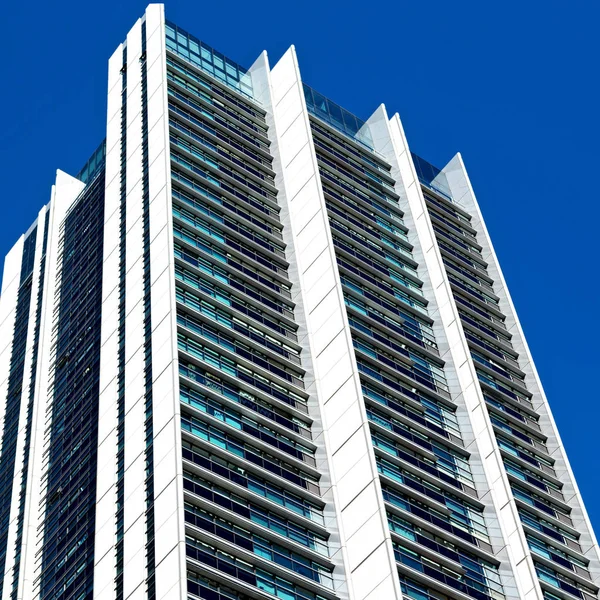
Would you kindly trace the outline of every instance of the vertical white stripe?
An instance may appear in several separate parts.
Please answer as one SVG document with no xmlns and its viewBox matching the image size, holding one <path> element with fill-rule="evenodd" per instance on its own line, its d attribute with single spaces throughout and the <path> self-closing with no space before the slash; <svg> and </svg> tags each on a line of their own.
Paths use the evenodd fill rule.
<svg viewBox="0 0 600 600">
<path fill-rule="evenodd" d="M 114 596 L 114 581 L 116 574 L 117 450 L 118 397 L 119 299 L 120 230 L 121 218 L 120 210 L 121 198 L 121 125 L 123 45 L 119 45 L 109 61 L 108 75 L 107 130 L 106 149 L 102 300 L 99 392 L 96 503 L 96 529 L 94 555 L 94 600 L 108 600 Z"/>
<path fill-rule="evenodd" d="M 324 477 L 321 484 L 328 497 L 333 499 L 335 517 L 328 524 L 339 527 L 339 554 L 336 558 L 346 576 L 340 591 L 353 599 L 402 598 L 390 536 L 352 342 L 312 137 L 295 51 L 292 46 L 272 69 L 272 111 L 276 133 L 273 148 L 278 176 L 276 183 L 280 192 L 283 220 L 288 243 L 296 261 L 291 272 L 298 282 L 294 298 L 298 305 L 297 317 L 306 335 L 304 340 L 313 370 L 317 405 L 317 422 L 323 428 L 316 441 L 326 448 L 320 467 L 330 477 Z"/>
<path fill-rule="evenodd" d="M 507 541 L 520 528 L 514 506 L 507 505 L 509 488 L 501 469 L 502 462 L 491 424 L 484 410 L 484 402 L 473 366 L 470 361 L 468 348 L 447 276 L 401 122 L 397 113 L 389 122 L 385 107 L 381 106 L 368 121 L 376 149 L 385 156 L 392 168 L 391 176 L 396 180 L 396 191 L 400 197 L 399 205 L 405 214 L 404 220 L 409 230 L 409 240 L 414 246 L 413 257 L 419 264 L 419 276 L 423 282 L 423 294 L 429 300 L 428 313 L 434 320 L 433 330 L 441 357 L 445 362 L 445 371 L 452 399 L 457 405 L 457 417 L 465 448 L 472 454 L 469 461 L 480 503 L 485 504 L 484 515 L 494 553 L 501 562 L 500 573 L 507 598 L 525 597 L 530 592 L 540 592 L 531 573 L 532 564 L 530 559 L 524 563 L 528 572 L 518 587 L 515 578 L 520 564 L 528 554 L 524 539 L 513 539 L 512 553 L 506 550 Z"/>
<path fill-rule="evenodd" d="M 289 220 L 289 212 L 282 175 L 281 161 L 279 157 L 279 149 L 280 141 L 273 112 L 272 86 L 270 69 L 266 52 L 263 52 L 249 70 L 247 76 L 252 80 L 253 96 L 267 112 L 265 119 L 269 128 L 268 135 L 271 142 L 270 152 L 274 159 L 272 167 L 276 174 L 275 186 L 279 189 L 278 202 L 282 209 L 280 216 L 281 221 L 284 226 L 282 233 L 286 248 L 286 258 L 289 263 L 288 277 L 292 285 L 292 298 L 295 304 L 294 318 L 298 326 L 297 337 L 300 342 L 308 340 L 308 334 L 304 303 L 304 296 L 300 284 L 300 276 L 292 231 Z M 335 488 L 331 486 L 330 463 L 331 455 L 324 442 L 322 419 L 317 393 L 311 349 L 308 343 L 304 343 L 301 355 L 302 366 L 306 372 L 304 378 L 305 390 L 310 396 L 308 401 L 309 415 L 314 421 L 311 428 L 312 440 L 317 446 L 315 457 L 318 469 L 321 474 L 320 486 L 322 499 L 328 504 L 324 510 L 326 526 L 330 534 L 328 545 L 331 559 L 335 565 L 333 575 L 336 592 L 344 596 L 347 592 L 348 573 L 344 559 L 345 550 L 341 547 L 338 520 L 333 492 Z"/>
<path fill-rule="evenodd" d="M 18 584 L 17 593 L 18 600 L 22 600 L 26 597 L 24 593 L 26 579 L 29 566 L 26 562 L 26 558 L 31 556 L 28 550 L 29 545 L 36 546 L 36 540 L 30 524 L 34 519 L 32 499 L 35 491 L 39 486 L 39 481 L 35 479 L 35 469 L 39 459 L 36 454 L 36 421 L 38 394 L 42 379 L 45 375 L 42 369 L 42 335 L 44 319 L 45 299 L 47 295 L 48 251 L 50 246 L 51 224 L 51 217 L 48 221 L 47 244 L 47 253 L 44 271 L 44 284 L 39 298 L 40 318 L 40 327 L 38 341 L 37 368 L 30 439 L 29 456 L 29 463 L 27 476 L 26 497 L 24 508 L 23 531 L 21 547 L 21 565 L 20 570 L 21 576 Z M 43 236 L 37 240 L 43 245 L 44 226 L 46 221 L 46 215 L 51 212 L 51 206 L 43 206 L 38 216 L 38 225 L 42 231 L 38 231 L 38 236 Z M 38 279 L 35 301 L 37 302 L 40 281 Z M 40 270 L 40 279 L 42 274 Z"/>
<path fill-rule="evenodd" d="M 0 298 L 0 436 L 4 430 L 4 421 L 8 392 L 9 377 L 11 362 L 18 295 L 20 284 L 20 275 L 24 242 L 25 237 L 23 234 L 7 255 L 5 259 L 2 287 L 2 294 Z M 6 550 L 5 569 L 3 574 L 4 582 L 2 598 L 9 598 L 12 584 L 12 577 L 10 571 L 14 563 L 14 528 L 9 528 L 9 532 Z M 15 490 L 14 481 L 11 503 L 11 521 L 13 518 Z M 15 463 L 20 459 L 15 455 Z"/>
<path fill-rule="evenodd" d="M 146 539 L 145 446 L 145 408 L 144 301 L 143 192 L 142 169 L 143 150 L 142 145 L 142 100 L 141 77 L 143 65 L 140 61 L 142 46 L 142 20 L 138 21 L 127 35 L 127 87 L 126 240 L 125 321 L 125 425 L 124 522 L 124 550 L 123 581 L 125 598 L 141 598 L 145 597 L 146 563 L 145 549 Z"/>
<path fill-rule="evenodd" d="M 478 232 L 478 242 L 483 248 L 482 257 L 488 264 L 488 274 L 494 281 L 494 292 L 500 298 L 499 308 L 506 317 L 505 325 L 512 336 L 512 346 L 519 355 L 519 365 L 526 375 L 525 382 L 528 389 L 533 395 L 532 401 L 534 409 L 540 416 L 539 423 L 543 434 L 548 437 L 547 446 L 551 457 L 556 461 L 555 468 L 557 476 L 563 484 L 563 492 L 565 500 L 572 510 L 573 527 L 581 533 L 580 543 L 584 554 L 590 561 L 589 569 L 594 582 L 600 586 L 600 557 L 598 543 L 590 522 L 567 456 L 526 340 L 486 226 L 460 154 L 457 154 L 442 171 L 447 178 L 454 200 L 473 216 L 472 225 Z"/>
<path fill-rule="evenodd" d="M 146 62 L 147 68 L 150 236 L 153 400 L 156 585 L 157 598 L 184 597 L 186 588 L 177 356 L 172 223 L 170 192 L 170 162 L 167 107 L 165 34 L 163 6 L 148 5 L 146 13 Z M 146 582 L 145 465 L 144 294 L 142 170 L 141 20 L 131 30 L 127 38 L 127 186 L 126 290 L 125 491 L 124 592 L 126 599 L 145 596 Z M 99 502 L 97 518 L 101 524 L 96 536 L 95 599 L 111 598 L 114 594 L 116 489 L 115 480 L 117 441 L 117 393 L 116 382 L 118 343 L 118 254 L 120 186 L 121 74 L 122 46 L 109 63 L 109 99 L 108 103 L 105 256 L 103 279 L 104 292 L 101 367 L 101 407 L 99 445 Z"/>
<path fill-rule="evenodd" d="M 4 419 L 6 406 L 11 358 L 18 292 L 19 288 L 24 239 L 23 234 L 5 257 L 2 285 L 2 293 L 0 297 L 0 433 L 4 428 Z"/>
<path fill-rule="evenodd" d="M 19 575 L 11 573 L 16 563 L 15 549 L 21 491 L 21 484 L 24 466 L 24 452 L 26 437 L 27 416 L 31 383 L 32 356 L 34 347 L 35 326 L 38 303 L 38 295 L 41 273 L 41 263 L 46 209 L 44 206 L 37 219 L 36 243 L 32 277 L 30 306 L 28 320 L 28 327 L 23 374 L 19 420 L 15 454 L 14 471 L 6 558 L 4 575 L 3 598 L 9 598 L 11 593 L 14 580 Z"/>
<path fill-rule="evenodd" d="M 156 594 L 158 600 L 165 598 L 182 598 L 186 596 L 186 575 L 180 411 L 175 300 L 173 237 L 168 116 L 164 6 L 152 3 L 146 11 L 148 113 L 151 287 L 154 461 Z"/>
<path fill-rule="evenodd" d="M 44 287 L 41 309 L 40 338 L 38 344 L 38 370 L 34 402 L 30 454 L 30 467 L 28 491 L 29 496 L 26 507 L 28 518 L 24 525 L 23 552 L 21 558 L 24 577 L 19 589 L 18 598 L 24 600 L 35 599 L 39 591 L 36 581 L 40 577 L 41 557 L 38 553 L 44 530 L 44 519 L 46 508 L 47 461 L 45 456 L 46 444 L 46 435 L 52 425 L 51 420 L 52 399 L 49 395 L 54 360 L 52 350 L 54 338 L 53 331 L 53 324 L 55 313 L 55 298 L 61 278 L 60 265 L 59 230 L 66 214 L 85 186 L 81 181 L 59 170 L 51 195 Z"/>
</svg>

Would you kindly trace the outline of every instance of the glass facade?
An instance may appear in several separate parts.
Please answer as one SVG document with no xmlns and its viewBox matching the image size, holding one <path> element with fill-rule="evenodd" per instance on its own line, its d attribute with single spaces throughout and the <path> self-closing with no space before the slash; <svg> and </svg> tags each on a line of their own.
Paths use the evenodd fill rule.
<svg viewBox="0 0 600 600">
<path fill-rule="evenodd" d="M 282 598 L 333 598 L 334 586 L 321 500 L 305 387 L 286 260 L 265 111 L 251 99 L 251 88 L 243 83 L 243 69 L 195 39 L 188 36 L 189 55 L 182 50 L 179 30 L 167 28 L 167 53 L 177 320 L 179 334 L 181 414 L 185 483 L 189 593 L 202 598 L 228 597 L 217 581 L 201 576 L 208 569 Z M 231 518 L 220 517 L 219 506 L 229 509 Z M 199 47 L 207 59 L 201 61 L 192 54 Z M 210 545 L 209 541 L 220 539 L 222 550 Z M 214 70 L 225 64 L 226 76 Z M 208 471 L 213 476 L 209 482 L 201 477 Z M 305 583 L 291 584 L 295 576 Z"/>
<path fill-rule="evenodd" d="M 21 406 L 24 401 L 23 392 L 27 338 L 30 327 L 30 308 L 32 297 L 32 280 L 38 227 L 36 225 L 24 240 L 19 279 L 19 288 L 16 303 L 15 318 L 5 407 L 0 459 L 0 572 L 4 572 L 6 556 L 9 551 L 8 539 L 12 492 L 14 483 L 17 443 Z M 3 587 L 4 581 L 0 581 L 0 595 L 4 592 Z"/>
<path fill-rule="evenodd" d="M 364 145 L 371 150 L 373 149 L 373 142 L 368 126 L 361 120 L 351 113 L 322 95 L 304 83 L 303 88 L 307 110 L 345 134 Z"/>
<path fill-rule="evenodd" d="M 53 343 L 56 356 L 52 376 L 50 415 L 52 425 L 48 437 L 47 497 L 41 553 L 40 598 L 82 598 L 91 596 L 94 584 L 94 551 L 98 430 L 98 404 L 100 369 L 100 350 L 104 209 L 104 176 L 101 170 L 74 204 L 61 227 L 61 280 L 54 311 L 57 326 Z"/>
<path fill-rule="evenodd" d="M 469 452 L 464 448 L 442 361 L 439 356 L 418 265 L 414 260 L 403 213 L 399 208 L 390 166 L 376 153 L 354 143 L 356 137 L 306 104 L 311 118 L 312 132 L 346 306 L 383 493 L 398 571 L 401 577 L 417 571 L 428 575 L 446 588 L 453 588 L 475 598 L 504 598 L 497 563 L 465 550 L 450 551 L 450 542 L 442 537 L 444 532 L 458 536 L 466 545 L 487 553 L 491 552 L 482 506 L 478 499 L 469 463 Z M 456 563 L 458 571 L 453 572 L 444 560 L 436 563 L 435 554 Z M 422 546 L 430 550 L 426 557 L 417 552 Z M 460 576 L 466 564 L 472 571 Z"/>
<path fill-rule="evenodd" d="M 222 54 L 171 22 L 166 22 L 166 44 L 168 49 L 198 68 L 215 77 L 217 81 L 231 87 L 248 98 L 253 98 L 252 85 L 251 80 L 245 76 L 246 70 Z"/>
<path fill-rule="evenodd" d="M 104 140 L 94 152 L 76 176 L 76 178 L 81 180 L 86 184 L 90 183 L 97 174 L 104 169 L 106 153 L 106 140 Z"/>
<path fill-rule="evenodd" d="M 439 169 L 414 153 L 411 153 L 412 158 L 417 174 L 418 178 L 422 185 L 433 190 L 445 198 L 451 201 L 452 198 L 446 175 Z"/>
<path fill-rule="evenodd" d="M 471 215 L 451 200 L 448 189 L 443 192 L 423 183 L 423 191 L 446 271 L 461 319 L 481 389 L 526 536 L 541 587 L 545 595 L 559 591 L 559 597 L 595 598 L 599 589 L 593 582 L 588 567 L 589 561 L 583 554 L 571 515 L 572 510 L 567 503 L 562 490 L 564 486 L 555 469 L 555 460 L 549 451 L 539 422 L 540 416 L 532 401 L 532 394 L 527 387 L 525 374 L 520 367 L 521 356 L 514 350 L 497 295 L 493 292 L 497 282 L 490 277 Z"/>
<path fill-rule="evenodd" d="M 545 409 L 520 348 L 478 211 L 453 198 L 454 175 L 411 153 L 394 121 L 362 120 L 302 82 L 292 49 L 271 72 L 263 54 L 249 71 L 166 19 L 161 5 L 152 4 L 110 60 L 107 136 L 73 179 L 59 172 L 50 203 L 7 259 L 0 312 L 0 535 L 0 600 L 57 600 L 186 598 L 190 600 L 401 600 L 518 600 L 522 578 L 530 600 L 592 600 L 598 597 L 599 561 Z M 498 481 L 515 510 L 509 516 L 498 504 Z M 526 559 L 517 566 L 510 544 L 520 542 L 515 552 Z M 456 347 L 471 353 L 457 365 Z M 492 473 L 488 456 L 502 460 Z"/>
</svg>

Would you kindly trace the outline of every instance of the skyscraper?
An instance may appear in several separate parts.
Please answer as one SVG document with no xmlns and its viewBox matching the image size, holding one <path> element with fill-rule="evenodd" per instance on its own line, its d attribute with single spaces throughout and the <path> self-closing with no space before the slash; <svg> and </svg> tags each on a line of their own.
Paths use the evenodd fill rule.
<svg viewBox="0 0 600 600">
<path fill-rule="evenodd" d="M 246 70 L 166 19 L 162 5 L 152 4 L 109 60 L 107 136 L 75 178 L 59 171 L 48 204 L 6 257 L 0 301 L 0 591 L 1 599 L 145 599 L 422 600 L 591 600 L 598 596 L 599 550 L 460 155 L 439 170 L 411 152 L 398 115 L 388 116 L 383 104 L 364 122 L 303 83 L 293 46 L 272 68 L 265 52 Z"/>
</svg>

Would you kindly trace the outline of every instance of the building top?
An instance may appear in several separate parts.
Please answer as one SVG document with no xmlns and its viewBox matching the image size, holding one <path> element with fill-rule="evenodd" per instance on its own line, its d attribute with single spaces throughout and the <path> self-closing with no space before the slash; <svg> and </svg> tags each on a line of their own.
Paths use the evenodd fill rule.
<svg viewBox="0 0 600 600">
<path fill-rule="evenodd" d="M 80 180 L 87 185 L 103 167 L 105 161 L 106 149 L 106 140 L 103 140 L 101 143 L 86 162 L 76 176 L 76 178 Z"/>
<path fill-rule="evenodd" d="M 411 152 L 416 171 L 419 179 L 422 184 L 452 201 L 452 196 L 446 174 L 436 167 L 413 152 Z"/>
<path fill-rule="evenodd" d="M 307 85 L 303 84 L 305 99 L 308 111 L 312 114 L 325 121 L 341 132 L 373 151 L 374 147 L 371 132 L 366 122 L 360 119 L 339 105 L 335 103 Z"/>
<path fill-rule="evenodd" d="M 247 69 L 184 30 L 167 19 L 165 28 L 167 48 L 223 83 L 254 102 L 259 103 L 253 92 L 252 81 Z M 368 123 L 307 85 L 303 82 L 303 89 L 308 112 L 331 126 L 349 138 L 375 153 L 373 138 Z M 441 170 L 412 152 L 412 155 L 420 182 L 450 200 L 452 199 L 449 186 L 445 175 Z M 88 184 L 101 169 L 106 153 L 106 140 L 104 140 L 75 177 Z"/>
<path fill-rule="evenodd" d="M 170 21 L 166 21 L 166 44 L 169 49 L 198 67 L 229 87 L 258 103 L 253 93 L 252 82 L 247 69 L 232 60 Z M 366 121 L 360 118 L 307 85 L 303 83 L 304 96 L 308 112 L 327 123 L 351 139 L 360 144 L 375 153 L 371 131 Z M 426 185 L 450 199 L 451 197 L 448 185 L 441 170 L 413 154 L 420 179 Z"/>
<path fill-rule="evenodd" d="M 218 80 L 255 101 L 251 79 L 247 74 L 247 70 L 187 32 L 168 20 L 166 26 L 166 44 L 168 48 L 216 78 Z"/>
</svg>

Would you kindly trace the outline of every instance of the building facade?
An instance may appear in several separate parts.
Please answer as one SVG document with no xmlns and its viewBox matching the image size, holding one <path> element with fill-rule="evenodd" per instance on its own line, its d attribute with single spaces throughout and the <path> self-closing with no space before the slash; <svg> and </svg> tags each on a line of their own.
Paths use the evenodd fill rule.
<svg viewBox="0 0 600 600">
<path fill-rule="evenodd" d="M 293 46 L 272 67 L 265 52 L 247 70 L 167 20 L 162 5 L 150 5 L 109 60 L 107 137 L 76 177 L 58 171 L 48 204 L 6 257 L 0 301 L 0 596 L 2 600 L 106 599 L 463 600 L 592 600 L 598 596 L 600 576 L 598 547 L 460 155 L 439 170 L 411 152 L 398 114 L 389 117 L 383 104 L 364 122 L 303 83 Z"/>
</svg>

